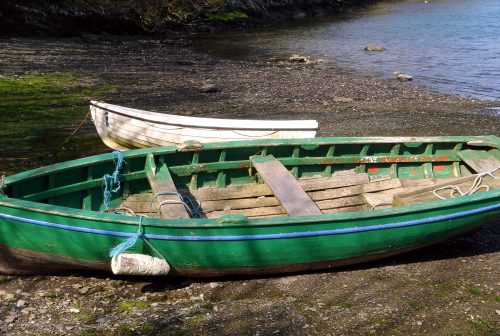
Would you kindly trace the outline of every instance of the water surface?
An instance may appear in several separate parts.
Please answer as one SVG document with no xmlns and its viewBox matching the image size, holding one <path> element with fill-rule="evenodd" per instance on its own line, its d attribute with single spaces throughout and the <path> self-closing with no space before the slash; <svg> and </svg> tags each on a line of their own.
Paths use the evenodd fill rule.
<svg viewBox="0 0 500 336">
<path fill-rule="evenodd" d="M 428 86 L 443 92 L 491 100 L 500 100 L 500 42 L 500 0 L 404 0 L 392 2 L 382 2 L 356 13 L 320 18 L 308 18 L 270 27 L 227 32 L 195 37 L 194 41 L 198 49 L 228 58 L 257 60 L 288 59 L 291 54 L 298 54 L 326 61 L 327 66 L 341 72 L 391 78 L 395 71 L 412 75 L 415 83 Z M 365 52 L 364 47 L 369 44 L 380 45 L 388 50 L 381 52 Z"/>
</svg>

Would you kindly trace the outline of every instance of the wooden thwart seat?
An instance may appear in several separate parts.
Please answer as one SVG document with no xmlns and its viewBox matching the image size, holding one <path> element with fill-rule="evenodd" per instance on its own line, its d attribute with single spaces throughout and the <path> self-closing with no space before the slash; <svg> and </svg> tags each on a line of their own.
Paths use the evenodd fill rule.
<svg viewBox="0 0 500 336">
<path fill-rule="evenodd" d="M 275 196 L 288 214 L 288 215 L 293 216 L 320 215 L 323 213 L 314 202 L 307 194 L 290 172 L 277 160 L 271 155 L 266 156 L 253 156 L 249 158 L 260 175 L 272 191 Z"/>
<path fill-rule="evenodd" d="M 161 167 L 157 167 L 152 153 L 149 153 L 147 159 L 145 170 L 154 195 L 156 195 L 156 200 L 163 218 L 190 218 L 189 214 L 186 209 L 184 204 L 182 203 L 182 199 L 177 195 L 177 191 L 167 166 L 163 164 Z M 160 194 L 163 192 L 170 192 L 176 194 Z"/>
<path fill-rule="evenodd" d="M 487 152 L 486 151 L 466 150 L 458 152 L 458 156 L 468 165 L 474 170 L 478 173 L 497 171 L 500 167 L 500 161 Z"/>
</svg>

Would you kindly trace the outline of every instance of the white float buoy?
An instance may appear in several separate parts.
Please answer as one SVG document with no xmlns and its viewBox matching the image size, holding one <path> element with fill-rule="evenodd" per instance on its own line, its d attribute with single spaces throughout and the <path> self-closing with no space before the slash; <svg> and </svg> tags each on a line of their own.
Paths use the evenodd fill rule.
<svg viewBox="0 0 500 336">
<path fill-rule="evenodd" d="M 133 275 L 154 276 L 167 275 L 170 270 L 170 266 L 166 260 L 142 254 L 126 252 L 123 252 L 116 257 L 112 257 L 111 266 L 113 273 L 119 275 Z"/>
</svg>

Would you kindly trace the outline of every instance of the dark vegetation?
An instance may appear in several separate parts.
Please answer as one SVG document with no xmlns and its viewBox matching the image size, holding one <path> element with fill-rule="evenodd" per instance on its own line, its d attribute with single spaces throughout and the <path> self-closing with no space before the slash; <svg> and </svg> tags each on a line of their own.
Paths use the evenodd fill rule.
<svg viewBox="0 0 500 336">
<path fill-rule="evenodd" d="M 159 36 L 175 32 L 194 32 L 253 27 L 266 25 L 303 16 L 323 16 L 348 11 L 376 2 L 378 0 L 283 0 L 277 1 L 265 0 L 98 0 L 1 0 L 0 5 L 0 37 L 20 36 L 24 37 L 47 36 L 72 37 L 82 35 L 86 33 L 119 35 L 148 34 Z"/>
</svg>

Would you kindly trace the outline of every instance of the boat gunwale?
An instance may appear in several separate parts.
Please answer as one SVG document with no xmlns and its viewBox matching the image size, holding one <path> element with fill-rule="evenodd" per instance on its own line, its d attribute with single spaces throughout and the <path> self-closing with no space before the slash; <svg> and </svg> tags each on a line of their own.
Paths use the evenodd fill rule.
<svg viewBox="0 0 500 336">
<path fill-rule="evenodd" d="M 195 152 L 224 149 L 276 146 L 276 147 L 287 146 L 310 146 L 333 145 L 349 145 L 389 143 L 436 143 L 471 142 L 478 141 L 495 140 L 500 148 L 500 139 L 490 135 L 491 136 L 469 136 L 423 137 L 363 137 L 359 138 L 347 137 L 323 138 L 281 139 L 264 139 L 241 141 L 236 141 L 205 143 L 200 147 L 191 148 L 188 146 L 184 148 L 181 145 L 177 146 L 170 146 L 152 147 L 120 151 L 124 159 L 142 156 L 152 152 L 156 155 L 161 155 L 172 154 L 176 152 Z M 34 169 L 28 171 L 5 177 L 5 185 L 18 181 L 41 177 L 52 173 L 56 170 L 61 171 L 80 167 L 100 162 L 108 162 L 113 161 L 113 152 L 58 163 Z"/>
</svg>

